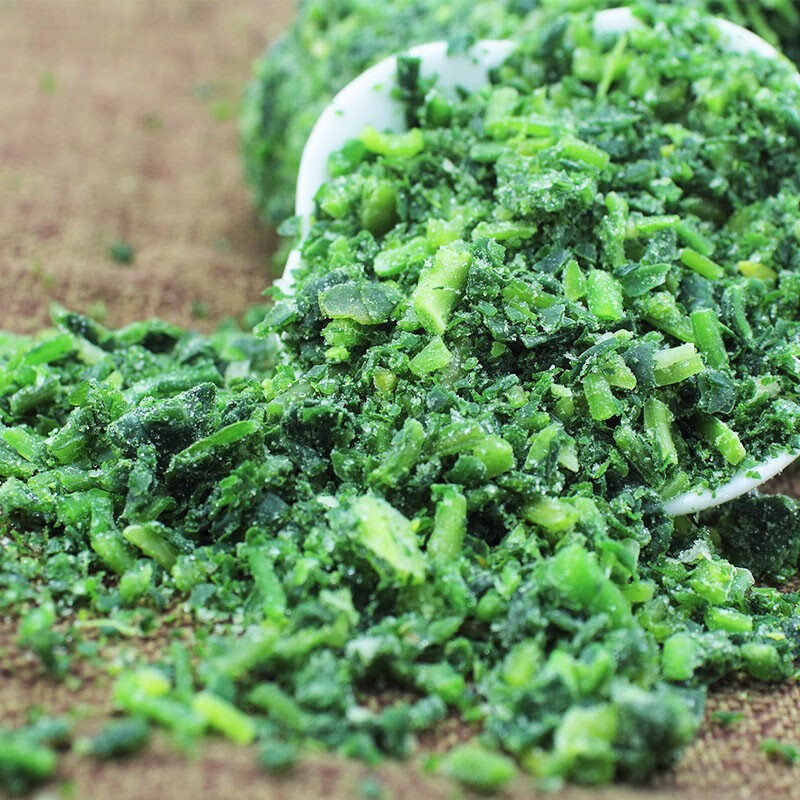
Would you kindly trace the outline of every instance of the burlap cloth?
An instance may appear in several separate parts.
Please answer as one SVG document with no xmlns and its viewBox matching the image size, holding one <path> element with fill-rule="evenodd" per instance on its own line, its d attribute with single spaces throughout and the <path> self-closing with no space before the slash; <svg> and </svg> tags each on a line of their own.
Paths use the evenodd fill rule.
<svg viewBox="0 0 800 800">
<path fill-rule="evenodd" d="M 56 300 L 116 325 L 152 314 L 206 330 L 222 316 L 240 314 L 266 286 L 274 238 L 258 223 L 242 181 L 235 136 L 239 94 L 253 58 L 279 33 L 291 14 L 293 2 L 283 0 L 0 0 L 0 328 L 28 332 L 47 323 L 49 301 Z M 288 778 L 272 778 L 257 768 L 253 751 L 211 740 L 188 758 L 158 736 L 144 755 L 128 761 L 98 764 L 66 754 L 57 781 L 42 789 L 41 796 L 99 800 L 231 798 L 452 798 L 456 791 L 450 782 L 424 774 L 419 763 L 389 764 L 374 770 L 327 756 L 310 756 Z M 759 748 L 764 737 L 800 742 L 800 690 L 795 684 L 774 688 L 728 684 L 713 691 L 702 733 L 674 770 L 657 777 L 648 788 L 614 787 L 597 792 L 568 790 L 559 797 L 638 798 L 800 798 L 800 769 L 769 761 Z M 110 710 L 106 669 L 81 665 L 65 684 L 46 679 L 33 659 L 15 648 L 15 621 L 0 617 L 0 727 L 21 724 L 34 706 L 55 713 L 71 710 L 79 731 L 94 732 Z M 192 636 L 189 626 L 172 621 L 147 640 L 102 643 L 101 660 L 123 666 L 135 651 L 159 652 L 173 635 Z M 121 239 L 136 251 L 132 265 L 119 265 L 109 255 L 108 246 Z M 743 720 L 726 728 L 713 719 L 714 710 L 743 711 Z M 521 777 L 508 796 L 534 797 L 530 783 Z M 444 729 L 437 743 L 444 747 L 459 731 Z"/>
</svg>

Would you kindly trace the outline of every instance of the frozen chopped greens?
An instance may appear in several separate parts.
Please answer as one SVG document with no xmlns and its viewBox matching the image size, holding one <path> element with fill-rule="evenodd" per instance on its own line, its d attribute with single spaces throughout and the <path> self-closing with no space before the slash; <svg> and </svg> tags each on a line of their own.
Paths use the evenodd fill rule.
<svg viewBox="0 0 800 800">
<path fill-rule="evenodd" d="M 797 437 L 798 95 L 789 66 L 723 52 L 710 21 L 691 12 L 661 10 L 625 37 L 595 40 L 585 14 L 543 26 L 478 94 L 451 97 L 417 81 L 411 61 L 401 71 L 412 131 L 398 136 L 370 129 L 332 159 L 333 179 L 322 188 L 292 297 L 280 297 L 254 335 L 230 328 L 205 338 L 155 320 L 112 331 L 73 313 L 56 310 L 53 330 L 32 339 L 0 337 L 0 611 L 19 618 L 19 639 L 56 676 L 92 650 L 80 633 L 90 626 L 133 640 L 176 605 L 192 616 L 196 638 L 118 675 L 112 699 L 132 720 L 110 728 L 87 748 L 99 758 L 129 752 L 145 743 L 141 718 L 170 730 L 180 743 L 211 731 L 243 746 L 256 743 L 265 769 L 289 769 L 302 747 L 320 747 L 369 762 L 414 753 L 420 735 L 455 717 L 477 734 L 441 760 L 442 771 L 469 785 L 493 791 L 512 779 L 512 762 L 538 779 L 600 784 L 619 778 L 642 780 L 674 760 L 697 731 L 707 685 L 734 672 L 773 682 L 792 675 L 799 645 L 796 594 L 754 584 L 753 570 L 769 583 L 795 569 L 800 533 L 794 501 L 742 500 L 735 524 L 748 535 L 731 540 L 723 517 L 671 519 L 662 499 L 699 479 L 715 482 Z M 0 735 L 0 764 L 22 787 L 53 772 L 56 754 L 24 731 Z M 783 534 L 766 548 L 751 533 L 767 519 Z"/>
<path fill-rule="evenodd" d="M 42 781 L 52 777 L 58 763 L 57 748 L 69 742 L 71 731 L 69 724 L 60 719 L 42 717 L 26 727 L 12 732 L 0 730 L 0 788 L 11 794 L 20 794 L 28 791 Z"/>
<path fill-rule="evenodd" d="M 496 491 L 488 504 L 539 523 L 554 513 L 550 506 L 588 484 L 605 497 L 645 485 L 666 500 L 694 486 L 715 486 L 779 453 L 800 448 L 798 269 L 800 262 L 799 88 L 792 67 L 755 58 L 725 59 L 713 28 L 687 14 L 674 14 L 613 41 L 597 42 L 587 21 L 557 26 L 532 55 L 522 50 L 498 71 L 497 83 L 459 102 L 415 81 L 413 64 L 403 68 L 411 133 L 385 135 L 369 130 L 332 157 L 332 179 L 318 192 L 316 219 L 302 247 L 304 265 L 293 296 L 271 314 L 295 363 L 326 372 L 337 384 L 336 399 L 360 421 L 368 414 L 377 421 L 352 432 L 359 449 L 388 452 L 390 461 L 373 472 L 353 458 L 347 479 L 380 485 L 387 497 L 420 503 L 408 493 L 422 462 L 428 483 L 455 483 L 477 493 L 490 481 Z M 380 441 L 381 419 L 398 406 L 404 422 L 395 442 Z M 570 529 L 580 515 L 563 509 L 564 527 Z M 685 27 L 682 37 L 668 33 L 677 23 Z M 392 385 L 376 391 L 375 376 Z"/>
<path fill-rule="evenodd" d="M 255 63 L 253 76 L 246 93 L 241 120 L 242 144 L 246 176 L 253 190 L 256 205 L 272 222 L 279 222 L 292 213 L 295 182 L 302 148 L 319 114 L 335 93 L 370 65 L 387 56 L 419 43 L 444 39 L 456 50 L 479 38 L 521 38 L 568 11 L 608 8 L 633 4 L 633 0 L 493 0 L 476 3 L 469 0 L 396 0 L 379 4 L 368 0 L 301 0 L 295 20 L 287 34 Z M 800 12 L 793 0 L 670 0 L 670 4 L 702 8 L 748 27 L 772 43 L 780 46 L 790 58 L 800 62 Z"/>
</svg>

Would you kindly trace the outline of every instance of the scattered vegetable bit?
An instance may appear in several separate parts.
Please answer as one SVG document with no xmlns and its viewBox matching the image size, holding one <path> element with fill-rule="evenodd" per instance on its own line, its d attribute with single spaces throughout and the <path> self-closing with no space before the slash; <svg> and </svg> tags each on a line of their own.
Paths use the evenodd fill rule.
<svg viewBox="0 0 800 800">
<path fill-rule="evenodd" d="M 788 765 L 794 765 L 800 761 L 800 749 L 796 745 L 771 738 L 765 738 L 761 744 L 762 751 L 771 759 L 778 760 Z"/>
<path fill-rule="evenodd" d="M 108 251 L 111 258 L 117 263 L 123 265 L 130 265 L 134 260 L 135 256 L 135 252 L 132 246 L 125 241 L 116 241 L 109 245 Z"/>
</svg>

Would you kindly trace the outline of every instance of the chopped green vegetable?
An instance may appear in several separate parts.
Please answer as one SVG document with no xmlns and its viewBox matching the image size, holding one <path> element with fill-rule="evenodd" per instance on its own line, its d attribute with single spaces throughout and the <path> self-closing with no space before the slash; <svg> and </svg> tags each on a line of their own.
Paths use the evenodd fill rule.
<svg viewBox="0 0 800 800">
<path fill-rule="evenodd" d="M 740 711 L 733 711 L 717 710 L 712 715 L 712 719 L 724 727 L 729 727 L 741 721 L 744 717 L 744 713 Z"/>
<path fill-rule="evenodd" d="M 494 792 L 500 790 L 514 777 L 515 771 L 513 761 L 506 757 L 476 745 L 463 745 L 450 751 L 445 758 L 443 766 L 445 773 L 462 783 L 473 788 L 486 792 Z"/>
<path fill-rule="evenodd" d="M 12 732 L 0 731 L 0 785 L 9 792 L 22 794 L 51 777 L 55 770 L 58 758 L 56 753 L 52 748 L 40 743 L 24 731 Z"/>
<path fill-rule="evenodd" d="M 633 4 L 634 0 L 582 0 L 570 3 L 509 0 L 484 0 L 479 5 L 470 0 L 395 0 L 377 5 L 366 0 L 301 0 L 293 26 L 278 44 L 270 47 L 254 66 L 254 75 L 246 93 L 241 118 L 241 133 L 247 177 L 255 194 L 256 205 L 273 221 L 280 221 L 292 213 L 294 189 L 302 148 L 318 115 L 338 90 L 375 62 L 415 44 L 447 39 L 457 50 L 476 39 L 523 38 L 568 11 L 608 8 Z M 704 9 L 752 29 L 773 44 L 779 44 L 789 57 L 800 62 L 800 13 L 791 0 L 667 0 L 671 4 Z M 581 42 L 575 53 L 575 67 L 580 77 L 591 81 L 599 99 L 603 99 L 626 72 L 635 72 L 645 84 L 647 79 L 632 58 L 629 36 L 621 37 L 604 53 Z M 508 131 L 508 118 L 515 111 L 516 91 L 511 86 L 498 89 L 485 123 L 490 134 Z M 685 244 L 709 258 L 713 251 L 704 247 L 704 233 L 680 220 L 676 228 Z M 437 95 L 431 98 L 429 115 L 451 113 L 448 101 Z M 680 94 L 665 101 L 680 102 Z"/>
<path fill-rule="evenodd" d="M 429 333 L 441 335 L 445 332 L 452 310 L 460 298 L 466 284 L 471 258 L 467 249 L 450 245 L 441 247 L 430 266 L 423 271 L 413 296 L 414 308 L 421 323 Z"/>
<path fill-rule="evenodd" d="M 298 760 L 299 754 L 296 746 L 285 742 L 267 742 L 262 747 L 259 754 L 259 764 L 272 773 L 283 774 L 291 770 Z"/>
<path fill-rule="evenodd" d="M 256 735 L 256 729 L 255 724 L 251 718 L 223 699 L 208 692 L 200 692 L 192 698 L 191 708 L 211 726 L 219 731 L 238 744 L 243 745 L 251 744 Z"/>
<path fill-rule="evenodd" d="M 132 246 L 126 242 L 122 241 L 117 241 L 109 245 L 108 251 L 111 258 L 119 264 L 128 265 L 132 263 L 135 256 L 135 252 Z"/>
<path fill-rule="evenodd" d="M 780 761 L 788 765 L 794 765 L 800 761 L 800 748 L 796 745 L 786 742 L 782 742 L 773 738 L 765 738 L 761 744 L 761 748 L 768 758 Z"/>
<path fill-rule="evenodd" d="M 149 728 L 146 722 L 140 718 L 132 717 L 127 719 L 111 722 L 86 744 L 86 751 L 92 756 L 98 759 L 108 759 L 135 754 L 145 746 L 149 738 Z"/>
<path fill-rule="evenodd" d="M 800 555 L 800 543 L 795 534 L 800 526 L 800 511 L 794 502 L 785 497 L 753 493 L 732 501 L 706 514 L 704 519 L 719 539 L 723 553 L 735 563 L 747 568 L 758 578 L 790 575 L 794 570 Z"/>
<path fill-rule="evenodd" d="M 707 257 L 690 248 L 686 248 L 681 251 L 681 259 L 682 263 L 704 277 L 710 280 L 717 280 L 724 275 L 724 269 Z"/>
</svg>

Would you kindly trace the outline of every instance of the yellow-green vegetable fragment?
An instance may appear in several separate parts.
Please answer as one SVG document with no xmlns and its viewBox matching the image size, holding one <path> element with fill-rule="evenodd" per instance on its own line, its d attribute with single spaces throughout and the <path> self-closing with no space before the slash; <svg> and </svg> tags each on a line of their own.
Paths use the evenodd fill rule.
<svg viewBox="0 0 800 800">
<path fill-rule="evenodd" d="M 223 699 L 208 692 L 200 692 L 193 697 L 191 706 L 193 710 L 205 720 L 208 725 L 218 730 L 236 743 L 242 745 L 250 744 L 256 736 L 256 726 L 251 718 Z"/>
<path fill-rule="evenodd" d="M 440 335 L 445 332 L 453 308 L 460 298 L 466 283 L 471 257 L 468 249 L 453 245 L 443 247 L 438 250 L 431 264 L 424 269 L 413 295 L 414 308 L 420 321 L 429 333 Z"/>
<path fill-rule="evenodd" d="M 451 751 L 446 757 L 443 766 L 445 773 L 458 781 L 476 789 L 486 792 L 492 792 L 500 790 L 512 779 L 515 773 L 514 764 L 510 759 L 495 752 L 473 745 L 464 745 Z"/>
</svg>

